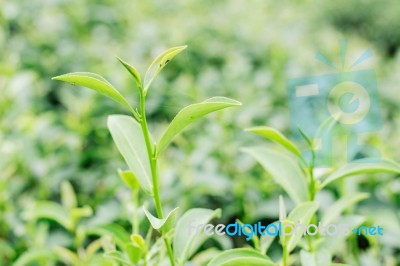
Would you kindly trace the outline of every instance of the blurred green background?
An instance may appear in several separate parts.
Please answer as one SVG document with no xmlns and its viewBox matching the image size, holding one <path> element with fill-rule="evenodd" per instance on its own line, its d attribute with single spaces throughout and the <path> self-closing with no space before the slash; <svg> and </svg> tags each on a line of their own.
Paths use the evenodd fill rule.
<svg viewBox="0 0 400 266">
<path fill-rule="evenodd" d="M 383 125 L 383 129 L 372 136 L 369 140 L 379 147 L 384 157 L 399 160 L 400 54 L 400 6 L 396 0 L 318 1 L 213 1 L 209 0 L 147 1 L 126 1 L 0 0 L 0 261 L 7 266 L 24 252 L 35 246 L 49 246 L 55 244 L 73 248 L 72 238 L 56 224 L 52 224 L 45 239 L 37 224 L 23 215 L 38 200 L 60 201 L 60 185 L 63 180 L 69 180 L 77 192 L 79 204 L 92 206 L 95 215 L 87 219 L 86 223 L 103 224 L 114 222 L 127 226 L 130 213 L 129 206 L 130 194 L 118 177 L 117 168 L 127 169 L 106 128 L 106 115 L 126 112 L 113 102 L 91 91 L 53 81 L 51 77 L 68 72 L 87 71 L 101 74 L 125 95 L 134 106 L 137 102 L 134 81 L 116 60 L 116 55 L 136 66 L 142 74 L 156 55 L 167 48 L 187 44 L 189 48 L 168 66 L 153 84 L 149 94 L 148 110 L 153 134 L 158 136 L 181 107 L 219 94 L 242 101 L 243 107 L 211 115 L 177 138 L 160 165 L 162 182 L 161 196 L 166 208 L 181 207 L 181 212 L 192 207 L 223 208 L 222 222 L 232 221 L 237 218 L 251 222 L 261 220 L 273 221 L 277 216 L 277 196 L 283 192 L 252 159 L 239 151 L 242 146 L 260 143 L 261 139 L 242 131 L 248 126 L 268 125 L 289 134 L 289 115 L 284 81 L 290 78 L 335 72 L 315 59 L 315 52 L 320 51 L 336 63 L 340 61 L 339 39 L 345 38 L 349 42 L 347 63 L 369 48 L 375 55 L 356 69 L 372 68 L 377 72 Z M 385 226 L 385 236 L 378 241 L 378 255 L 370 251 L 373 244 L 366 239 L 360 240 L 360 265 L 372 265 L 383 258 L 396 262 L 400 256 L 400 180 L 390 175 L 376 175 L 366 179 L 353 179 L 344 184 L 348 193 L 356 190 L 370 192 L 372 197 L 352 211 L 366 215 L 371 222 Z M 338 191 L 334 188 L 319 196 L 326 207 L 338 197 Z M 240 240 L 235 240 L 233 245 L 241 246 Z"/>
</svg>

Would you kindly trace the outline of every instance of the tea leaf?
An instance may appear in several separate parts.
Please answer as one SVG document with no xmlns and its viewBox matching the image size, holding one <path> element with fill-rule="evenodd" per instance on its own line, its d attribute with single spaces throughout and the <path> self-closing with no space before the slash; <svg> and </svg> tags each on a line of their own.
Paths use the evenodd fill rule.
<svg viewBox="0 0 400 266">
<path fill-rule="evenodd" d="M 141 258 L 142 252 L 141 248 L 137 246 L 130 243 L 129 243 L 125 245 L 125 249 L 124 249 L 128 255 L 130 260 L 134 263 L 138 263 Z"/>
<path fill-rule="evenodd" d="M 39 201 L 34 204 L 33 208 L 30 208 L 32 209 L 26 211 L 25 215 L 27 219 L 35 219 L 44 218 L 52 220 L 58 223 L 68 230 L 72 230 L 73 225 L 71 224 L 69 215 L 68 213 L 61 205 L 54 202 L 46 201 Z"/>
<path fill-rule="evenodd" d="M 148 193 L 151 193 L 152 189 L 150 164 L 148 158 L 147 150 L 145 144 L 145 142 L 140 124 L 130 116 L 120 115 L 112 115 L 108 117 L 108 128 L 118 149 L 122 155 L 125 161 L 137 178 L 143 190 Z"/>
<path fill-rule="evenodd" d="M 86 72 L 73 72 L 75 73 L 70 73 L 58 76 L 51 78 L 54 80 L 64 81 L 70 83 L 74 85 L 79 85 L 96 91 L 104 95 L 126 107 L 129 111 L 134 112 L 132 108 L 125 98 L 121 95 L 119 91 L 112 86 L 108 81 L 99 75 L 94 73 Z"/>
<path fill-rule="evenodd" d="M 271 235 L 267 233 L 263 234 L 265 235 L 261 235 L 260 240 L 260 249 L 262 254 L 266 254 L 269 248 L 276 236 Z M 273 224 L 278 227 L 278 222 L 274 222 Z"/>
<path fill-rule="evenodd" d="M 109 224 L 107 225 L 101 225 L 93 227 L 87 228 L 87 234 L 90 235 L 94 235 L 103 236 L 108 235 L 112 237 L 113 241 L 115 241 L 115 243 L 119 248 L 124 249 L 125 245 L 130 242 L 129 234 L 126 231 L 122 226 L 115 224 Z"/>
<path fill-rule="evenodd" d="M 200 236 L 198 231 L 199 227 L 203 226 L 215 217 L 219 217 L 221 214 L 221 209 L 214 210 L 198 208 L 187 210 L 187 212 L 178 220 L 176 227 L 180 230 L 176 230 L 173 242 L 174 252 L 175 258 L 181 263 L 185 262 L 188 258 L 192 256 L 195 251 L 199 248 L 202 243 L 198 241 L 194 241 Z"/>
<path fill-rule="evenodd" d="M 178 209 L 179 208 L 176 208 L 169 213 L 165 218 L 161 219 L 154 217 L 144 206 L 143 208 L 144 212 L 151 224 L 153 228 L 163 233 L 165 233 L 169 232 L 172 228 L 175 222 L 176 213 Z"/>
<path fill-rule="evenodd" d="M 32 249 L 25 252 L 19 257 L 17 261 L 14 262 L 13 266 L 23 266 L 30 265 L 34 262 L 41 262 L 45 261 L 47 262 L 51 262 L 56 260 L 56 257 L 54 253 L 48 249 Z"/>
<path fill-rule="evenodd" d="M 118 251 L 114 250 L 116 251 L 110 251 L 104 254 L 104 258 L 105 257 L 119 263 L 123 265 L 132 266 L 133 266 L 133 264 L 129 262 L 122 252 Z"/>
<path fill-rule="evenodd" d="M 119 61 L 128 71 L 134 78 L 136 82 L 137 87 L 141 89 L 142 85 L 141 78 L 139 73 L 136 68 L 132 66 L 128 63 L 121 59 L 122 58 L 117 57 L 117 58 Z"/>
<path fill-rule="evenodd" d="M 125 171 L 119 170 L 118 172 L 120 176 L 123 181 L 131 190 L 135 191 L 139 189 L 140 185 L 137 179 L 132 171 Z"/>
<path fill-rule="evenodd" d="M 330 175 L 322 182 L 321 187 L 322 188 L 334 181 L 347 177 L 356 175 L 376 173 L 393 173 L 400 174 L 400 165 L 394 161 L 388 160 L 383 160 L 379 162 L 366 162 L 366 159 L 360 159 L 347 164 Z"/>
<path fill-rule="evenodd" d="M 262 147 L 243 148 L 243 151 L 249 154 L 255 158 L 265 169 L 272 177 L 288 194 L 295 204 L 299 204 L 303 202 L 307 201 L 309 195 L 306 178 L 304 174 L 296 163 L 293 159 L 281 153 Z"/>
<path fill-rule="evenodd" d="M 357 215 L 347 215 L 349 216 L 344 216 L 339 218 L 336 222 L 337 223 L 334 224 L 346 226 L 343 229 L 339 227 L 338 226 L 338 230 L 341 230 L 341 232 L 333 235 L 329 235 L 329 241 L 323 241 L 319 247 L 319 248 L 324 249 L 325 249 L 332 254 L 334 254 L 343 247 L 343 244 L 346 238 L 348 238 L 349 234 L 350 234 L 352 229 L 357 227 L 365 221 L 365 218 L 361 216 Z M 350 230 L 347 232 L 343 230 L 345 230 Z"/>
<path fill-rule="evenodd" d="M 176 135 L 178 135 L 186 126 L 200 118 L 210 113 L 226 108 L 235 106 L 239 106 L 242 104 L 239 102 L 228 98 L 222 97 L 214 97 L 199 103 L 190 105 L 184 108 L 180 111 L 178 113 L 172 121 L 162 136 L 157 147 L 158 147 L 158 154 L 161 154 L 166 148 Z"/>
<path fill-rule="evenodd" d="M 318 204 L 315 202 L 305 202 L 298 206 L 293 209 L 289 214 L 287 220 L 291 221 L 295 224 L 299 224 L 303 225 L 307 227 L 313 215 L 314 215 L 318 208 Z M 288 248 L 288 252 L 291 252 L 296 246 L 300 240 L 303 234 L 301 233 L 292 233 L 294 234 L 290 235 L 287 243 Z"/>
<path fill-rule="evenodd" d="M 344 210 L 360 201 L 361 201 L 369 197 L 369 193 L 358 193 L 356 194 L 352 194 L 344 197 L 340 199 L 333 204 L 325 211 L 323 216 L 321 220 L 321 224 L 325 226 L 326 226 L 334 221 Z"/>
<path fill-rule="evenodd" d="M 62 204 L 65 208 L 70 209 L 77 207 L 77 201 L 76 197 L 75 192 L 71 184 L 67 181 L 63 181 L 61 185 L 61 200 Z"/>
<path fill-rule="evenodd" d="M 246 129 L 246 131 L 258 134 L 259 135 L 271 140 L 281 145 L 288 150 L 294 154 L 299 157 L 301 156 L 301 152 L 300 151 L 295 144 L 285 137 L 282 133 L 277 130 L 276 129 L 264 126 L 259 126 L 261 127 L 255 127 Z"/>
<path fill-rule="evenodd" d="M 238 249 L 227 250 L 221 253 L 209 262 L 206 266 L 235 266 L 239 265 L 252 266 L 261 266 L 259 265 L 268 266 L 276 266 L 267 256 L 261 254 L 257 251 L 252 249 L 244 248 L 236 248 Z"/>
<path fill-rule="evenodd" d="M 81 261 L 80 260 L 77 254 L 66 248 L 60 246 L 56 246 L 53 248 L 55 253 L 63 260 L 61 261 L 65 261 L 72 265 L 79 265 Z"/>
<path fill-rule="evenodd" d="M 312 253 L 308 252 L 304 250 L 300 250 L 300 257 L 302 266 L 330 266 L 331 264 L 331 257 L 330 253 L 325 250 L 318 250 Z"/>
<path fill-rule="evenodd" d="M 157 76 L 161 70 L 165 67 L 167 63 L 171 60 L 177 55 L 187 48 L 186 44 L 185 46 L 174 47 L 167 50 L 162 53 L 158 56 L 156 58 L 151 64 L 146 73 L 144 79 L 144 92 L 146 96 L 146 94 L 150 86 L 153 81 Z"/>
</svg>

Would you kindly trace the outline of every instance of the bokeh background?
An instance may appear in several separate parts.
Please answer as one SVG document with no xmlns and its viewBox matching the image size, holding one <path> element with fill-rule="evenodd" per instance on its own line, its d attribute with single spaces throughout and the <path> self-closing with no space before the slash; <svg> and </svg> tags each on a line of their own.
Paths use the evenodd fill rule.
<svg viewBox="0 0 400 266">
<path fill-rule="evenodd" d="M 153 134 L 159 135 L 178 110 L 190 103 L 197 102 L 212 96 L 227 96 L 241 101 L 244 106 L 209 116 L 178 137 L 161 162 L 162 197 L 166 210 L 179 205 L 182 211 L 194 207 L 223 208 L 222 223 L 239 218 L 250 223 L 260 220 L 273 221 L 278 216 L 277 198 L 282 191 L 254 160 L 240 152 L 240 147 L 252 144 L 258 145 L 262 140 L 242 130 L 248 126 L 268 125 L 289 134 L 290 120 L 286 95 L 285 81 L 290 78 L 336 72 L 314 58 L 318 50 L 334 62 L 340 63 L 339 41 L 344 38 L 349 42 L 347 64 L 369 48 L 375 55 L 355 69 L 373 68 L 377 74 L 383 124 L 383 129 L 367 139 L 381 150 L 384 157 L 399 160 L 400 54 L 400 6 L 396 0 L 316 1 L 243 1 L 179 0 L 175 1 L 53 0 L 0 0 L 0 265 L 8 265 L 32 247 L 58 245 L 74 248 L 73 237 L 53 222 L 48 229 L 39 230 L 41 221 L 29 220 L 23 213 L 39 200 L 60 201 L 60 183 L 67 179 L 76 190 L 79 204 L 91 206 L 95 214 L 84 222 L 95 224 L 117 223 L 128 227 L 130 193 L 118 177 L 117 168 L 127 169 L 106 128 L 107 114 L 127 113 L 115 103 L 91 91 L 50 80 L 54 76 L 68 72 L 87 71 L 101 74 L 125 95 L 134 106 L 137 102 L 134 81 L 116 60 L 116 55 L 136 66 L 142 74 L 156 55 L 167 48 L 187 44 L 188 49 L 171 62 L 153 84 L 149 94 L 148 110 Z M 365 238 L 355 239 L 360 247 L 355 260 L 362 265 L 379 265 L 380 261 L 398 261 L 400 256 L 400 180 L 394 175 L 375 175 L 368 178 L 356 178 L 342 183 L 345 192 L 366 191 L 372 195 L 352 211 L 366 215 L 370 222 L 385 226 L 385 236 L 373 243 Z M 326 206 L 339 196 L 339 188 L 333 188 L 319 195 Z M 235 239 L 230 245 L 241 246 L 243 240 Z"/>
</svg>

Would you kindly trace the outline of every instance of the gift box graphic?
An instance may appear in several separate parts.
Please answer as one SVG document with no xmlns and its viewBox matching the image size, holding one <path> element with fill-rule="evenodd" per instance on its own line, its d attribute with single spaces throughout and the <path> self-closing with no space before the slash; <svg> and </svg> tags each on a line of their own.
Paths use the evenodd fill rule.
<svg viewBox="0 0 400 266">
<path fill-rule="evenodd" d="M 339 135 L 346 135 L 346 148 L 341 155 L 346 157 L 348 161 L 361 158 L 368 158 L 375 161 L 381 157 L 379 151 L 373 147 L 360 143 L 359 136 L 364 133 L 378 131 L 382 126 L 377 87 L 376 75 L 373 69 L 353 71 L 349 70 L 325 75 L 288 79 L 287 84 L 287 91 L 292 134 L 295 139 L 303 139 L 301 131 L 306 135 L 312 138 L 316 149 L 316 160 L 315 165 L 319 167 L 329 167 L 334 164 L 333 149 L 335 145 L 334 139 Z M 360 63 L 370 56 L 372 52 L 366 51 L 351 67 Z M 329 61 L 319 53 L 316 58 L 331 66 Z"/>
</svg>

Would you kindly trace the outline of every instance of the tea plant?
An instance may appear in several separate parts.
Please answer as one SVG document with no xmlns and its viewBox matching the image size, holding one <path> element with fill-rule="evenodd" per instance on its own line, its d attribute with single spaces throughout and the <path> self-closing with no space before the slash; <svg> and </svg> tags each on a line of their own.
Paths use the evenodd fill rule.
<svg viewBox="0 0 400 266">
<path fill-rule="evenodd" d="M 169 61 L 184 50 L 186 46 L 170 48 L 158 56 L 152 63 L 146 73 L 143 80 L 136 69 L 121 59 L 118 60 L 134 78 L 139 96 L 139 108 L 133 108 L 123 96 L 104 78 L 94 73 L 81 72 L 66 74 L 52 79 L 59 80 L 86 87 L 99 92 L 119 103 L 131 112 L 131 116 L 121 115 L 113 115 L 108 118 L 108 126 L 114 141 L 129 167 L 130 171 L 119 172 L 121 176 L 137 197 L 138 187 L 153 199 L 156 212 L 156 217 L 144 207 L 144 211 L 153 229 L 160 233 L 170 265 L 181 265 L 190 258 L 203 241 L 187 235 L 190 220 L 203 221 L 204 223 L 219 215 L 219 210 L 214 211 L 205 209 L 192 209 L 186 212 L 179 220 L 177 224 L 178 229 L 172 235 L 177 208 L 165 215 L 160 196 L 160 190 L 158 168 L 158 159 L 174 138 L 187 126 L 196 120 L 210 113 L 223 109 L 241 105 L 237 101 L 222 97 L 214 97 L 199 103 L 190 105 L 182 109 L 175 117 L 157 142 L 155 142 L 149 130 L 146 115 L 146 98 L 153 81 Z M 154 265 L 158 262 L 165 263 L 164 258 L 150 249 L 150 239 L 145 240 L 135 229 L 129 242 L 120 244 L 121 251 L 110 251 L 106 255 L 121 263 L 129 265 L 137 263 Z M 163 252 L 156 243 L 157 253 Z M 137 229 L 137 220 L 133 219 L 136 223 L 132 226 Z"/>
<path fill-rule="evenodd" d="M 316 197 L 317 193 L 327 187 L 348 177 L 378 173 L 400 174 L 400 165 L 393 161 L 385 159 L 378 162 L 371 162 L 366 158 L 353 161 L 341 167 L 317 176 L 314 163 L 318 145 L 300 130 L 302 135 L 306 141 L 311 152 L 311 157 L 309 161 L 303 155 L 300 148 L 275 129 L 268 127 L 256 127 L 247 129 L 247 131 L 257 134 L 278 144 L 282 147 L 281 151 L 276 151 L 270 148 L 259 147 L 245 148 L 244 151 L 254 157 L 287 194 L 296 206 L 287 217 L 283 199 L 280 199 L 280 222 L 285 223 L 297 223 L 305 225 L 311 223 L 318 226 L 317 217 L 321 225 L 325 227 L 333 222 L 337 224 L 346 224 L 351 228 L 355 228 L 363 224 L 369 223 L 363 216 L 351 214 L 341 215 L 347 208 L 369 197 L 369 193 L 358 193 L 347 195 L 340 195 L 340 199 L 321 213 Z M 293 252 L 296 247 L 300 247 L 300 261 L 303 266 L 318 265 L 318 266 L 345 265 L 332 263 L 333 257 L 340 258 L 340 247 L 345 245 L 346 236 L 341 235 L 325 236 L 320 233 L 315 236 L 308 236 L 303 240 L 300 235 L 281 236 L 280 241 L 282 248 L 282 266 L 292 265 L 298 256 Z M 259 251 L 265 255 L 274 238 L 269 236 L 263 236 L 256 242 L 260 242 Z M 331 118 L 324 123 L 316 133 L 315 139 L 330 130 L 336 121 Z M 370 236 L 366 235 L 371 241 L 375 242 Z M 358 263 L 356 259 L 353 263 Z"/>
</svg>

